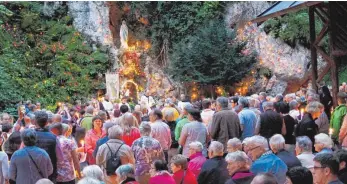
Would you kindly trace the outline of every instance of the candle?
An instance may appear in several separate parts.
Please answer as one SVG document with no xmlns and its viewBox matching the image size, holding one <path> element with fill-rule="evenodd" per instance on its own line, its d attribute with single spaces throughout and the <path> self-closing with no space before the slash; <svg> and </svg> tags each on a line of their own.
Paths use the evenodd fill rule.
<svg viewBox="0 0 347 184">
<path fill-rule="evenodd" d="M 300 120 L 304 119 L 303 118 L 304 113 L 304 109 L 301 109 L 301 113 L 300 111 L 301 116 Z"/>
<path fill-rule="evenodd" d="M 333 132 L 333 128 L 330 128 L 329 131 L 329 135 L 331 139 Z"/>
<path fill-rule="evenodd" d="M 80 143 L 83 148 L 84 146 L 84 140 L 81 140 Z"/>
</svg>

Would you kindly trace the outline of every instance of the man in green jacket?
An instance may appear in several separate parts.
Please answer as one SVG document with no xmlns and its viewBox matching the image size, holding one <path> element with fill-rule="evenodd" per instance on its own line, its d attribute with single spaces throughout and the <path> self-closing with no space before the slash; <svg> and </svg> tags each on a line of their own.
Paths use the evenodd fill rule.
<svg viewBox="0 0 347 184">
<path fill-rule="evenodd" d="M 339 92 L 337 95 L 338 106 L 335 108 L 331 117 L 330 124 L 330 128 L 333 128 L 332 137 L 334 141 L 338 140 L 339 132 L 342 125 L 343 119 L 347 112 L 347 108 L 346 103 L 347 94 L 343 92 Z"/>
<path fill-rule="evenodd" d="M 86 108 L 86 112 L 83 119 L 82 119 L 80 123 L 81 127 L 85 128 L 86 130 L 87 131 L 91 129 L 92 129 L 92 123 L 94 108 L 93 106 L 89 106 Z"/>
</svg>

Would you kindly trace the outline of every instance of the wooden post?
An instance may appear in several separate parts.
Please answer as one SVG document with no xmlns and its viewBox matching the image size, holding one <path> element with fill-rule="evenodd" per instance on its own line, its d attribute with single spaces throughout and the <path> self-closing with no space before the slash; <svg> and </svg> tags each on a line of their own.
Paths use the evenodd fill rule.
<svg viewBox="0 0 347 184">
<path fill-rule="evenodd" d="M 336 17 L 336 13 L 333 9 L 333 4 L 337 2 L 329 2 L 329 16 L 330 14 L 329 20 L 330 18 L 329 25 L 330 29 L 329 34 L 329 42 L 330 56 L 332 60 L 331 64 L 331 68 L 330 72 L 332 83 L 332 89 L 333 95 L 332 93 L 333 100 L 333 104 L 335 108 L 338 104 L 337 105 L 337 100 L 338 86 L 339 88 L 338 81 L 338 70 L 336 62 L 337 58 L 333 55 L 334 47 L 334 37 L 336 33 L 336 19 L 340 17 Z"/>
<path fill-rule="evenodd" d="M 312 7 L 309 7 L 309 17 L 310 35 L 311 59 L 311 63 L 312 69 L 311 67 L 312 82 L 312 86 L 315 91 L 318 92 L 317 81 L 318 72 L 317 71 L 317 51 L 314 45 L 316 37 L 315 26 L 315 22 L 314 11 L 315 7 L 314 6 L 310 6 Z"/>
</svg>

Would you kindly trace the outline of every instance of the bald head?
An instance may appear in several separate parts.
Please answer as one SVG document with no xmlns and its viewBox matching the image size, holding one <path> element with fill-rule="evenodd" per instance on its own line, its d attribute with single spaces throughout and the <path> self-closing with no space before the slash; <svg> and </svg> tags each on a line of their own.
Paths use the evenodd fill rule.
<svg viewBox="0 0 347 184">
<path fill-rule="evenodd" d="M 251 184 L 278 184 L 276 179 L 275 176 L 269 173 L 265 173 L 263 174 L 259 174 L 252 180 Z"/>
</svg>

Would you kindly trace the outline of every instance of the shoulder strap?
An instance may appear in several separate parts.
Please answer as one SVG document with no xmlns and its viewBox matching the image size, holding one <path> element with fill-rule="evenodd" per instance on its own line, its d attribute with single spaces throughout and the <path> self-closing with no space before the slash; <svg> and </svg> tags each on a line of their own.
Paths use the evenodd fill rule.
<svg viewBox="0 0 347 184">
<path fill-rule="evenodd" d="M 185 175 L 186 175 L 186 170 L 185 168 L 184 173 L 182 179 L 180 183 L 181 184 L 183 184 Z"/>
<path fill-rule="evenodd" d="M 123 143 L 121 144 L 115 153 L 114 155 L 112 152 L 112 151 L 107 143 L 106 144 L 108 147 L 111 153 L 111 157 L 112 155 L 116 156 L 119 150 L 122 146 L 123 145 L 125 144 Z"/>
<path fill-rule="evenodd" d="M 44 178 L 42 172 L 41 171 L 34 160 L 33 159 L 30 153 L 25 149 L 25 150 L 28 154 L 30 158 L 34 164 L 39 173 L 42 178 Z"/>
<path fill-rule="evenodd" d="M 107 143 L 106 144 L 109 149 L 111 153 L 111 157 L 113 155 L 112 151 Z"/>
</svg>

